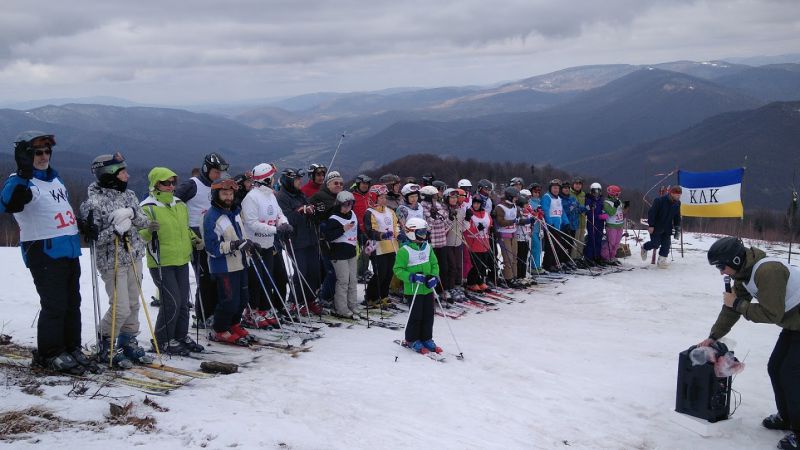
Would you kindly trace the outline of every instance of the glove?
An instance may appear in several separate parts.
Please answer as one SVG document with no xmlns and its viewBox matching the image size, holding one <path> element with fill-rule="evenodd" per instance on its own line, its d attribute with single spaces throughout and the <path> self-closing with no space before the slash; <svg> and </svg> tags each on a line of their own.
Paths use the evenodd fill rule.
<svg viewBox="0 0 800 450">
<path fill-rule="evenodd" d="M 535 212 L 535 217 L 539 220 L 544 220 L 544 214 L 542 209 L 540 208 L 538 208 Z"/>
<path fill-rule="evenodd" d="M 619 199 L 616 198 L 612 200 L 612 203 L 615 208 L 618 208 L 620 204 L 621 203 Z"/>
<path fill-rule="evenodd" d="M 276 233 L 278 236 L 280 240 L 289 236 L 293 233 L 293 228 L 290 224 L 286 223 L 285 223 L 278 225 L 276 229 Z"/>
<path fill-rule="evenodd" d="M 21 178 L 30 180 L 32 178 L 34 166 L 33 165 L 35 151 L 30 146 L 29 142 L 20 142 L 15 149 L 15 159 L 17 166 L 17 175 Z"/>
<path fill-rule="evenodd" d="M 395 234 L 391 231 L 387 231 L 381 234 L 381 239 L 383 240 L 387 240 L 391 239 L 394 235 Z"/>
<path fill-rule="evenodd" d="M 327 209 L 325 203 L 320 201 L 321 202 L 317 202 L 314 206 L 316 212 L 318 213 L 322 213 L 326 211 Z"/>
<path fill-rule="evenodd" d="M 673 235 L 676 240 L 679 240 L 681 235 L 681 227 L 679 226 L 675 226 L 673 231 Z"/>
<path fill-rule="evenodd" d="M 426 283 L 426 276 L 420 273 L 411 273 L 409 277 L 409 281 L 413 283 Z"/>
<path fill-rule="evenodd" d="M 85 239 L 89 242 L 93 242 L 97 240 L 99 233 L 99 228 L 93 220 L 86 220 L 80 219 L 78 222 L 78 228 L 80 233 L 84 235 Z M 90 212 L 90 216 L 92 215 Z"/>
<path fill-rule="evenodd" d="M 133 208 L 127 207 L 125 208 L 119 208 L 111 212 L 110 216 L 113 227 L 114 225 L 115 232 L 121 235 L 129 231 L 132 225 L 132 220 L 134 216 Z"/>
<path fill-rule="evenodd" d="M 160 223 L 154 220 L 152 221 L 151 221 L 147 227 L 148 231 L 150 231 L 152 233 L 156 232 L 160 230 Z"/>
<path fill-rule="evenodd" d="M 231 252 L 239 250 L 237 251 L 247 252 L 251 249 L 253 245 L 252 241 L 245 239 L 240 240 L 235 240 L 230 243 L 230 248 Z"/>
<path fill-rule="evenodd" d="M 438 285 L 439 281 L 438 277 L 434 276 L 428 276 L 425 280 L 425 284 L 429 289 L 433 289 Z"/>
<path fill-rule="evenodd" d="M 455 220 L 457 215 L 456 212 L 451 210 L 448 214 L 448 217 L 450 221 L 454 221 Z"/>
<path fill-rule="evenodd" d="M 608 220 L 609 217 L 607 213 L 601 213 L 598 217 L 599 219 L 604 221 Z"/>
<path fill-rule="evenodd" d="M 204 241 L 200 238 L 193 232 L 191 232 L 191 239 L 192 245 L 194 249 L 199 251 L 204 249 Z"/>
<path fill-rule="evenodd" d="M 483 223 L 479 223 L 478 225 L 477 223 L 477 228 L 479 231 L 483 231 L 485 228 L 484 224 Z"/>
<path fill-rule="evenodd" d="M 625 209 L 629 208 L 630 206 L 630 200 L 625 200 L 624 202 L 623 200 L 623 205 Z"/>
<path fill-rule="evenodd" d="M 473 210 L 470 208 L 466 210 L 464 219 L 467 221 L 470 221 L 473 216 Z"/>
</svg>

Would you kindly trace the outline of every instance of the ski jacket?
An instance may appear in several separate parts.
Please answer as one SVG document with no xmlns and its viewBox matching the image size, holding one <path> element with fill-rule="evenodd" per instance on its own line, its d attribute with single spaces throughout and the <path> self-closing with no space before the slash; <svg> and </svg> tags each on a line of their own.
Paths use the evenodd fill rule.
<svg viewBox="0 0 800 450">
<path fill-rule="evenodd" d="M 65 186 L 55 170 L 50 167 L 46 170 L 34 170 L 32 180 L 24 179 L 15 174 L 11 175 L 4 185 L 0 197 L 0 212 L 8 212 L 13 214 L 20 228 L 20 244 L 23 260 L 28 268 L 32 262 L 28 259 L 31 252 L 42 254 L 52 259 L 67 258 L 78 258 L 81 254 L 76 217 L 69 202 L 69 196 Z"/>
<path fill-rule="evenodd" d="M 556 196 L 552 196 L 550 192 L 544 194 L 541 201 L 541 207 L 542 207 L 546 223 L 551 226 L 560 231 L 564 212 L 560 197 Z"/>
<path fill-rule="evenodd" d="M 187 205 L 189 212 L 189 216 L 190 226 L 198 231 L 202 220 L 202 216 L 211 206 L 210 194 L 211 192 L 211 180 L 204 175 L 193 177 L 180 184 L 174 191 L 174 195 Z"/>
<path fill-rule="evenodd" d="M 574 191 L 574 189 L 570 188 L 571 196 L 576 200 L 579 207 L 579 212 L 585 212 L 586 196 L 587 198 L 586 192 L 582 191 Z M 576 230 L 581 228 L 585 229 L 586 225 L 587 217 L 583 214 L 579 214 L 577 223 L 578 227 Z"/>
<path fill-rule="evenodd" d="M 800 269 L 788 266 L 782 261 L 767 257 L 765 252 L 755 247 L 750 247 L 745 254 L 745 265 L 732 277 L 734 281 L 733 291 L 737 297 L 732 307 L 723 306 L 714 325 L 712 326 L 709 337 L 713 339 L 719 339 L 725 336 L 742 315 L 746 320 L 759 323 L 772 323 L 789 330 L 800 331 Z M 753 298 L 757 299 L 757 303 L 751 303 Z"/>
<path fill-rule="evenodd" d="M 518 224 L 516 228 L 515 236 L 518 241 L 528 241 L 531 237 L 532 230 L 533 226 L 530 222 L 525 224 Z M 534 217 L 534 210 L 529 203 L 521 208 L 520 215 L 523 219 L 530 219 Z"/>
<path fill-rule="evenodd" d="M 337 196 L 331 192 L 327 186 L 324 186 L 309 198 L 309 203 L 315 207 L 317 211 L 314 217 L 320 222 L 323 222 L 332 214 Z"/>
<path fill-rule="evenodd" d="M 617 198 L 607 198 L 603 205 L 603 210 L 609 217 L 606 223 L 606 227 L 618 229 L 624 227 L 624 207 L 621 201 Z"/>
<path fill-rule="evenodd" d="M 658 234 L 671 231 L 675 226 L 679 226 L 681 221 L 680 210 L 680 201 L 673 202 L 668 194 L 655 199 L 648 212 L 648 226 L 654 228 L 654 233 Z"/>
<path fill-rule="evenodd" d="M 605 220 L 601 216 L 605 214 L 604 209 L 604 196 L 594 197 L 590 195 L 586 197 L 587 219 L 586 227 L 589 232 L 597 232 L 602 233 L 605 226 Z"/>
<path fill-rule="evenodd" d="M 292 243 L 294 248 L 304 248 L 319 245 L 316 225 L 313 216 L 304 215 L 296 211 L 299 207 L 309 204 L 307 198 L 300 191 L 290 192 L 288 188 L 283 188 L 275 194 L 278 204 L 289 223 L 293 228 Z"/>
<path fill-rule="evenodd" d="M 569 195 L 563 195 L 558 197 L 560 197 L 562 204 L 563 211 L 562 222 L 562 229 L 566 224 L 572 231 L 577 230 L 580 223 L 581 208 L 575 196 Z"/>
<path fill-rule="evenodd" d="M 331 260 L 346 260 L 356 257 L 356 252 L 358 229 L 358 221 L 356 215 L 350 210 L 347 214 L 342 214 L 338 212 L 333 213 L 326 221 L 323 233 L 325 239 L 328 243 L 329 251 L 328 255 Z M 344 226 L 351 223 L 356 226 L 345 232 Z"/>
<path fill-rule="evenodd" d="M 283 213 L 273 190 L 267 186 L 259 186 L 254 188 L 247 194 L 242 202 L 242 217 L 245 235 L 265 249 L 272 248 L 274 244 L 275 235 L 277 231 L 277 226 L 285 223 L 289 223 L 286 217 Z"/>
<path fill-rule="evenodd" d="M 96 181 L 89 185 L 87 198 L 80 206 L 81 217 L 87 221 L 91 212 L 92 218 L 99 231 L 95 245 L 96 253 L 96 262 L 98 270 L 102 272 L 113 271 L 115 267 L 115 252 L 116 254 L 116 266 L 121 267 L 128 267 L 135 261 L 140 261 L 145 254 L 145 246 L 144 241 L 136 230 L 147 227 L 150 221 L 141 208 L 136 194 L 131 190 L 121 192 L 115 189 L 100 187 Z M 132 253 L 129 253 L 123 237 L 117 234 L 111 220 L 111 212 L 121 208 L 129 208 L 133 211 L 132 228 L 124 235 L 128 237 Z"/>
<path fill-rule="evenodd" d="M 429 294 L 434 291 L 422 283 L 412 283 L 409 278 L 411 274 L 422 274 L 428 276 L 439 276 L 439 264 L 435 254 L 432 248 L 429 244 L 424 242 L 420 244 L 410 241 L 403 244 L 398 251 L 393 268 L 393 272 L 396 277 L 403 282 L 404 295 L 422 295 Z"/>
<path fill-rule="evenodd" d="M 421 203 L 423 212 L 423 219 L 427 222 L 430 238 L 430 243 L 433 248 L 441 248 L 446 246 L 446 239 L 447 231 L 451 225 L 451 221 L 447 212 L 438 202 L 434 203 L 425 201 Z"/>
<path fill-rule="evenodd" d="M 489 251 L 491 247 L 489 239 L 489 234 L 492 223 L 492 218 L 485 210 L 477 211 L 473 210 L 473 214 L 470 221 L 469 227 L 465 232 L 465 242 L 470 252 L 479 253 L 484 253 Z M 480 223 L 482 225 L 482 229 L 477 228 Z"/>
<path fill-rule="evenodd" d="M 243 252 L 231 250 L 231 242 L 245 238 L 242 231 L 243 227 L 238 206 L 229 211 L 212 204 L 211 209 L 205 214 L 201 228 L 206 251 L 208 255 L 209 271 L 213 274 L 234 272 L 244 270 L 247 266 Z"/>
<path fill-rule="evenodd" d="M 451 225 L 447 231 L 446 238 L 446 246 L 451 247 L 456 247 L 461 245 L 464 241 L 464 233 L 471 223 L 465 220 L 465 209 L 459 206 L 452 207 L 448 205 L 448 216 L 451 221 Z"/>
<path fill-rule="evenodd" d="M 396 252 L 398 243 L 397 239 L 400 232 L 400 229 L 397 217 L 394 212 L 389 207 L 375 206 L 377 207 L 367 209 L 364 219 L 365 223 L 365 229 L 368 239 L 375 241 L 376 245 L 375 254 L 380 255 Z M 392 237 L 387 239 L 383 238 L 384 233 L 392 231 Z"/>
<path fill-rule="evenodd" d="M 301 187 L 300 191 L 308 200 L 321 189 L 322 185 L 316 183 L 312 181 L 314 180 L 309 180 L 306 184 Z"/>
<path fill-rule="evenodd" d="M 351 191 L 353 195 L 355 200 L 352 210 L 358 220 L 359 230 L 363 234 L 365 230 L 364 225 L 364 215 L 369 205 L 368 199 L 369 197 L 368 193 L 363 193 L 356 188 Z"/>
<path fill-rule="evenodd" d="M 145 215 L 150 219 L 159 223 L 159 229 L 156 233 L 158 240 L 158 254 L 161 266 L 182 266 L 190 262 L 192 255 L 192 237 L 194 233 L 189 227 L 187 205 L 173 195 L 169 203 L 162 202 L 157 191 L 151 191 L 150 195 L 142 201 L 140 205 Z M 150 231 L 145 228 L 139 230 L 139 234 L 145 242 L 152 242 L 153 237 Z M 152 251 L 147 251 L 147 262 L 148 268 L 155 268 L 159 266 L 153 256 Z"/>
</svg>

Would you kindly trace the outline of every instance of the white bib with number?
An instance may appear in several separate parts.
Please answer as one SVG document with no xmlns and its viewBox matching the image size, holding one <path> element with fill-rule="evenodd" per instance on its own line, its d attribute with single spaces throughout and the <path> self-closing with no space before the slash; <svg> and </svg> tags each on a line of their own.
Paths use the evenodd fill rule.
<svg viewBox="0 0 800 450">
<path fill-rule="evenodd" d="M 349 224 L 354 224 L 350 229 L 346 231 L 340 236 L 331 242 L 336 243 L 346 243 L 354 245 L 358 244 L 357 243 L 357 236 L 358 226 L 355 214 L 352 214 L 352 218 L 348 220 L 336 215 L 331 215 L 331 219 L 335 220 L 343 225 L 343 227 Z"/>
<path fill-rule="evenodd" d="M 61 236 L 74 235 L 78 233 L 76 217 L 70 204 L 68 198 L 67 190 L 59 178 L 48 181 L 41 180 L 34 178 L 31 182 L 32 201 L 25 205 L 23 212 L 13 214 L 20 228 L 20 240 L 24 242 L 55 238 Z"/>
<path fill-rule="evenodd" d="M 192 177 L 191 180 L 195 183 L 197 188 L 195 196 L 188 200 L 186 204 L 188 208 L 189 218 L 189 227 L 199 227 L 203 220 L 204 215 L 211 206 L 211 190 L 210 186 L 207 186 L 196 177 Z"/>
<path fill-rule="evenodd" d="M 551 218 L 561 217 L 563 212 L 561 198 L 553 198 L 551 194 L 551 200 L 548 215 Z"/>
</svg>

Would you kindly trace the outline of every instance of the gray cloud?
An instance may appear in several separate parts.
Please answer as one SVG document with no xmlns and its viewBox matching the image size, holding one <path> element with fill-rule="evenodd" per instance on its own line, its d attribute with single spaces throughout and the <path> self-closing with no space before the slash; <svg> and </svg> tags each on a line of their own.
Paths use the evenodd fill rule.
<svg viewBox="0 0 800 450">
<path fill-rule="evenodd" d="M 513 0 L 490 2 L 474 0 L 412 1 L 274 1 L 239 0 L 222 2 L 212 0 L 115 2 L 80 0 L 71 2 L 5 0 L 0 24 L 0 95 L 33 97 L 45 95 L 119 95 L 147 101 L 175 101 L 220 99 L 233 95 L 263 96 L 331 89 L 367 89 L 399 85 L 429 85 L 489 82 L 527 76 L 572 65 L 603 62 L 658 62 L 666 58 L 703 58 L 733 56 L 742 51 L 779 53 L 797 51 L 793 43 L 799 30 L 800 2 L 741 0 L 639 0 L 575 1 Z"/>
</svg>

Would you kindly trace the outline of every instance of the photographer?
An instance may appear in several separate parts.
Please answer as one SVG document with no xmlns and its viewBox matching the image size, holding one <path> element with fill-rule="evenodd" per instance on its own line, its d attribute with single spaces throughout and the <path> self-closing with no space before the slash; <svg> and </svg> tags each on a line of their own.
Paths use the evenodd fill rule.
<svg viewBox="0 0 800 450">
<path fill-rule="evenodd" d="M 732 291 L 723 294 L 724 305 L 707 339 L 701 341 L 700 346 L 709 346 L 727 334 L 741 316 L 752 322 L 777 324 L 782 330 L 768 362 L 768 371 L 773 388 L 778 412 L 764 419 L 762 425 L 769 429 L 790 431 L 777 445 L 782 449 L 798 449 L 797 434 L 800 430 L 800 270 L 774 258 L 767 257 L 765 252 L 755 247 L 746 248 L 740 239 L 732 237 L 719 238 L 708 250 L 708 262 L 720 270 L 721 274 L 731 276 L 735 282 Z M 758 303 L 750 303 L 755 297 Z"/>
</svg>

